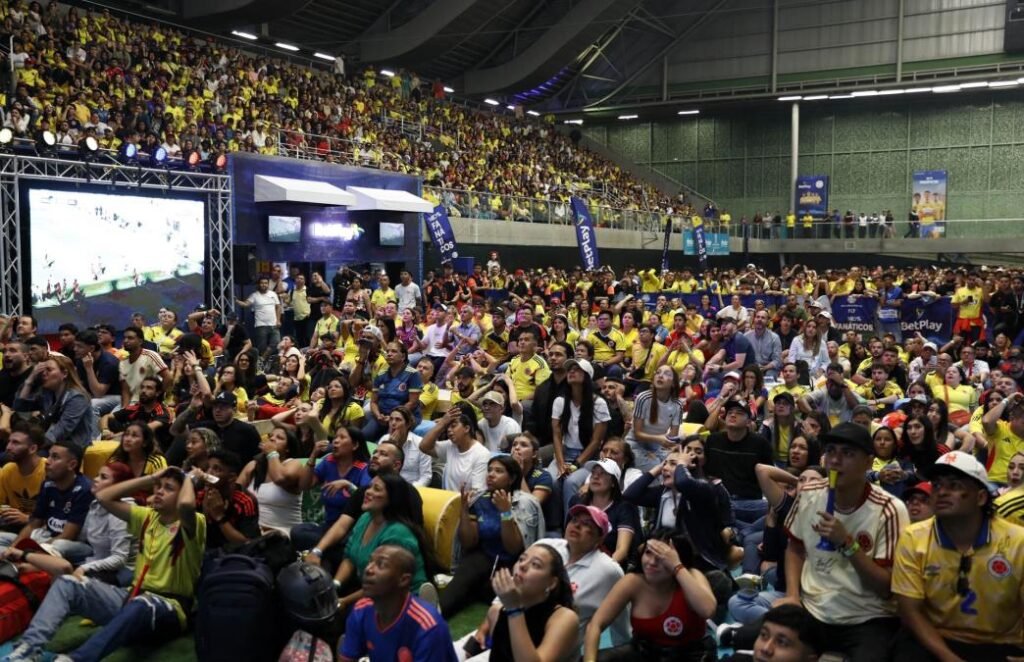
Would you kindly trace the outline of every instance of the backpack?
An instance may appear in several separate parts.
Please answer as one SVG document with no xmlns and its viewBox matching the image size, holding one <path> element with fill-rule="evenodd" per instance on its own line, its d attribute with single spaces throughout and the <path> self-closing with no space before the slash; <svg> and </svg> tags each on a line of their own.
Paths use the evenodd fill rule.
<svg viewBox="0 0 1024 662">
<path fill-rule="evenodd" d="M 0 642 L 5 642 L 19 635 L 26 629 L 50 586 L 51 578 L 48 573 L 38 570 L 19 574 L 14 564 L 4 562 L 0 577 Z"/>
<path fill-rule="evenodd" d="M 274 578 L 286 566 L 296 561 L 299 557 L 288 537 L 280 533 L 272 532 L 255 539 L 243 542 L 226 544 L 222 550 L 222 554 L 235 554 L 251 557 L 268 565 Z"/>
<path fill-rule="evenodd" d="M 277 662 L 334 662 L 335 658 L 333 649 L 328 643 L 302 630 L 297 630 L 292 635 L 279 657 Z"/>
<path fill-rule="evenodd" d="M 198 591 L 198 610 L 195 622 L 195 644 L 197 660 L 201 662 L 233 662 L 239 660 L 272 662 L 281 648 L 283 640 L 281 625 L 285 620 L 274 598 L 274 576 L 269 565 L 262 560 L 241 554 L 225 554 L 208 561 Z"/>
</svg>

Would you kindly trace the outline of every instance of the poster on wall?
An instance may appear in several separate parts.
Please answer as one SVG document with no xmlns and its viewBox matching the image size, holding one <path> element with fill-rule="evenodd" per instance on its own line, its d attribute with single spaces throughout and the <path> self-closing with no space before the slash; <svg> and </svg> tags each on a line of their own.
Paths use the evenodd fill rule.
<svg viewBox="0 0 1024 662">
<path fill-rule="evenodd" d="M 942 170 L 914 171 L 913 176 L 912 201 L 912 211 L 916 214 L 920 224 L 920 236 L 926 238 L 939 238 L 944 236 L 946 227 L 947 177 L 947 171 Z"/>
<path fill-rule="evenodd" d="M 813 217 L 819 219 L 828 216 L 829 178 L 825 175 L 801 175 L 796 179 L 797 209 L 796 213 L 798 220 L 808 213 Z"/>
<path fill-rule="evenodd" d="M 702 233 L 704 238 L 706 256 L 725 256 L 730 254 L 729 237 L 727 233 L 709 232 L 705 229 Z M 683 233 L 683 245 L 684 255 L 691 256 L 699 256 L 699 252 L 696 238 L 694 230 L 684 229 Z"/>
</svg>

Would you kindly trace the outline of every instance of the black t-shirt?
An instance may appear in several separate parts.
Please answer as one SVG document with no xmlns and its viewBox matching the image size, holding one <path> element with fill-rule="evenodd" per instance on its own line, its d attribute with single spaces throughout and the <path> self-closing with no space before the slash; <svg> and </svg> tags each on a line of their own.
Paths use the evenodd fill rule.
<svg viewBox="0 0 1024 662">
<path fill-rule="evenodd" d="M 611 556 L 616 549 L 618 532 L 620 528 L 627 528 L 633 531 L 634 535 L 630 548 L 630 554 L 637 548 L 642 541 L 643 535 L 642 527 L 637 506 L 620 498 L 604 510 L 611 526 L 610 532 L 604 539 L 602 547 Z M 570 498 L 570 507 L 584 502 L 577 494 Z"/>
<path fill-rule="evenodd" d="M 231 502 L 226 507 L 224 518 L 236 529 L 248 539 L 252 540 L 260 537 L 261 533 L 259 526 L 259 511 L 256 497 L 249 493 L 241 485 L 236 485 L 232 493 Z M 220 549 L 227 541 L 219 525 L 208 518 L 206 544 L 207 550 Z M 207 490 L 203 489 L 196 494 L 196 507 L 198 512 L 202 512 L 202 506 Z"/>
<path fill-rule="evenodd" d="M 755 468 L 758 463 L 770 464 L 774 462 L 772 447 L 769 441 L 761 435 L 748 432 L 744 438 L 738 441 L 730 441 L 724 432 L 710 434 L 707 440 L 705 471 L 707 475 L 720 478 L 732 497 L 740 499 L 760 499 L 763 495 L 756 477 Z"/>
<path fill-rule="evenodd" d="M 239 322 L 233 329 L 224 348 L 228 360 L 233 360 L 241 351 L 245 343 L 248 339 L 248 335 L 243 325 Z M 223 332 L 221 335 L 224 336 Z"/>
<path fill-rule="evenodd" d="M 119 385 L 120 381 L 118 359 L 108 352 L 101 352 L 99 358 L 95 359 L 93 367 L 98 382 L 109 387 L 105 395 L 120 395 Z M 83 385 L 93 398 L 101 396 L 91 392 L 85 368 L 81 359 L 75 359 L 74 361 L 78 375 Z"/>
<path fill-rule="evenodd" d="M 205 427 L 215 432 L 220 439 L 223 447 L 239 455 L 243 462 L 246 463 L 253 459 L 259 452 L 260 435 L 252 424 L 237 419 L 233 420 L 225 427 L 220 427 L 213 419 L 199 421 L 190 427 Z"/>
<path fill-rule="evenodd" d="M 0 402 L 10 407 L 13 406 L 13 401 L 15 397 L 32 371 L 30 367 L 19 374 L 15 374 L 6 368 L 0 370 Z"/>
</svg>

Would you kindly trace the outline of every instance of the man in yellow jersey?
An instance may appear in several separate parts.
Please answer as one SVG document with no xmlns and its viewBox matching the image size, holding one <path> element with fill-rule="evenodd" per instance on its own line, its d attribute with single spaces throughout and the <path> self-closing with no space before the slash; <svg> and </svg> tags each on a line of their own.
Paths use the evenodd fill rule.
<svg viewBox="0 0 1024 662">
<path fill-rule="evenodd" d="M 586 337 L 594 346 L 594 359 L 595 365 L 602 366 L 606 375 L 621 380 L 623 376 L 622 364 L 624 360 L 626 348 L 626 343 L 622 333 L 612 326 L 612 312 L 603 309 L 597 316 L 598 329 Z"/>
<path fill-rule="evenodd" d="M 972 272 L 968 275 L 967 284 L 963 287 L 957 288 L 953 295 L 951 302 L 957 313 L 957 319 L 953 328 L 954 335 L 961 335 L 967 343 L 973 343 L 980 339 L 984 329 L 984 320 L 982 316 L 982 306 L 988 298 L 981 281 L 980 275 L 976 272 Z"/>
<path fill-rule="evenodd" d="M 982 424 L 988 452 L 988 478 L 998 484 L 1005 484 L 1007 480 L 1007 469 L 1009 461 L 1016 453 L 1024 451 L 1024 396 L 1019 391 L 1005 398 L 982 417 Z"/>
<path fill-rule="evenodd" d="M 793 210 L 789 210 L 785 218 L 786 224 L 786 228 L 784 238 L 790 239 L 791 238 L 795 238 L 796 225 L 797 217 Z"/>
<path fill-rule="evenodd" d="M 511 380 L 515 389 L 517 399 L 522 402 L 532 399 L 537 387 L 551 376 L 551 371 L 544 359 L 536 354 L 537 340 L 534 331 L 527 329 L 520 332 L 518 343 L 519 353 L 509 363 L 507 373 Z"/>
<path fill-rule="evenodd" d="M 892 591 L 896 596 L 903 625 L 894 642 L 892 659 L 896 662 L 916 662 L 920 660 L 1008 660 L 1024 655 L 1024 546 L 1024 529 L 992 515 L 994 487 L 980 462 L 970 454 L 955 451 L 942 456 L 924 471 L 931 480 L 934 517 L 906 527 L 897 545 L 892 576 Z"/>
</svg>

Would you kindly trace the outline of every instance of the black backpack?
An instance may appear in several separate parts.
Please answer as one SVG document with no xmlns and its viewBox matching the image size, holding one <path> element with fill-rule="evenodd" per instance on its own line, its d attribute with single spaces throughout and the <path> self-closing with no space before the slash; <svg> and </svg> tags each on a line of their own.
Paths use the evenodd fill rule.
<svg viewBox="0 0 1024 662">
<path fill-rule="evenodd" d="M 195 640 L 196 654 L 198 662 L 274 661 L 290 633 L 280 627 L 284 619 L 275 599 L 274 586 L 274 575 L 269 565 L 260 559 L 242 554 L 225 554 L 208 561 L 198 592 L 198 609 L 195 621 Z"/>
</svg>

